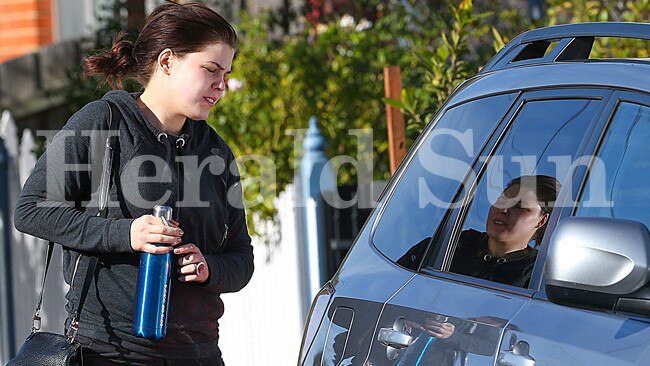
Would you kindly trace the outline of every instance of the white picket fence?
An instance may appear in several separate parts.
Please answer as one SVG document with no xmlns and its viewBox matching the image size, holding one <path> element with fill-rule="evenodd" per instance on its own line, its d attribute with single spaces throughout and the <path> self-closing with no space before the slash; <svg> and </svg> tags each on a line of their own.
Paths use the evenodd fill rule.
<svg viewBox="0 0 650 366">
<path fill-rule="evenodd" d="M 257 237 L 253 239 L 255 255 L 255 272 L 249 284 L 241 292 L 222 295 L 225 306 L 225 314 L 220 323 L 220 344 L 226 364 L 230 366 L 295 365 L 297 361 L 305 313 L 305 302 L 310 301 L 301 297 L 300 252 L 300 241 L 296 232 L 296 215 L 300 213 L 294 203 L 294 191 L 291 187 L 277 199 L 276 205 L 279 211 L 277 222 L 260 223 L 264 237 L 276 243 L 269 246 Z M 31 321 L 42 274 L 43 259 L 47 245 L 44 241 L 19 232 L 12 226 L 12 241 L 10 245 L 12 260 L 15 337 L 15 344 L 20 346 L 31 328 Z M 0 134 L 11 157 L 9 169 L 10 185 L 10 207 L 12 208 L 23 184 L 31 172 L 36 161 L 34 136 L 29 129 L 24 130 L 20 142 L 15 122 L 8 111 L 4 111 L 0 120 Z M 49 272 L 43 312 L 43 330 L 62 332 L 65 318 L 64 295 L 67 289 L 61 274 L 61 253 L 57 247 Z"/>
<path fill-rule="evenodd" d="M 296 365 L 297 361 L 303 327 L 303 300 L 301 296 L 300 256 L 299 243 L 296 233 L 296 215 L 301 213 L 294 203 L 294 190 L 290 188 L 279 196 L 276 202 L 279 221 L 278 227 L 269 224 L 264 235 L 281 236 L 279 245 L 269 247 L 255 237 L 253 241 L 255 256 L 255 272 L 249 284 L 241 292 L 222 295 L 225 305 L 225 313 L 220 323 L 220 345 L 226 365 L 241 365 L 246 366 L 275 365 L 279 366 Z"/>
<path fill-rule="evenodd" d="M 37 238 L 18 232 L 11 224 L 11 241 L 9 245 L 11 256 L 12 293 L 13 297 L 14 343 L 18 347 L 23 343 L 32 326 L 32 319 L 36 304 L 47 246 L 47 242 Z M 3 140 L 9 157 L 8 161 L 9 217 L 13 224 L 13 208 L 22 186 L 32 170 L 36 161 L 34 134 L 28 129 L 24 130 L 20 140 L 15 122 L 8 111 L 4 111 L 0 119 L 0 136 Z M 48 276 L 42 311 L 42 329 L 59 333 L 63 331 L 65 317 L 64 300 L 64 294 L 68 291 L 62 276 L 60 247 L 54 253 Z"/>
</svg>

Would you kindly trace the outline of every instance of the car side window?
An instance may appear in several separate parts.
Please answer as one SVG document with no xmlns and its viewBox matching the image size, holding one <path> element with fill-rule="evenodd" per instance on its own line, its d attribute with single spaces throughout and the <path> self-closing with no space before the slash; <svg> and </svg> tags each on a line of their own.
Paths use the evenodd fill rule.
<svg viewBox="0 0 650 366">
<path fill-rule="evenodd" d="M 650 143 L 650 107 L 627 102 L 619 104 L 595 160 L 584 188 L 580 196 L 576 216 L 595 217 L 606 217 L 635 220 L 641 222 L 650 228 L 650 183 L 647 178 L 650 170 Z"/>
<path fill-rule="evenodd" d="M 489 159 L 483 174 L 479 179 L 457 240 L 450 267 L 452 272 L 519 287 L 527 287 L 536 260 L 537 246 L 540 242 L 562 182 L 569 172 L 569 164 L 561 163 L 574 160 L 589 125 L 599 110 L 600 101 L 585 99 L 551 99 L 525 102 L 515 117 L 512 125 Z"/>
<path fill-rule="evenodd" d="M 514 100 L 517 94 L 503 94 L 471 101 L 447 110 L 433 129 L 429 129 L 421 140 L 416 153 L 410 161 L 384 206 L 373 233 L 372 242 L 378 250 L 391 260 L 409 268 L 414 268 L 419 262 L 429 240 L 439 225 L 466 174 L 471 168 L 472 163 Z M 408 252 L 420 243 L 419 253 Z"/>
</svg>

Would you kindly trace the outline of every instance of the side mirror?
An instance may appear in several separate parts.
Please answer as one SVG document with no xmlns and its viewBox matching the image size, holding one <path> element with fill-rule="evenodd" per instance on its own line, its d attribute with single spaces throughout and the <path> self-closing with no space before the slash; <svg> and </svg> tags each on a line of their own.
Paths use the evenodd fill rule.
<svg viewBox="0 0 650 366">
<path fill-rule="evenodd" d="M 644 224 L 636 221 L 608 218 L 572 217 L 563 220 L 556 229 L 550 241 L 545 269 L 546 291 L 550 301 L 560 304 L 588 308 L 602 309 L 612 311 L 650 315 L 650 289 L 644 288 L 650 278 L 650 234 Z"/>
</svg>

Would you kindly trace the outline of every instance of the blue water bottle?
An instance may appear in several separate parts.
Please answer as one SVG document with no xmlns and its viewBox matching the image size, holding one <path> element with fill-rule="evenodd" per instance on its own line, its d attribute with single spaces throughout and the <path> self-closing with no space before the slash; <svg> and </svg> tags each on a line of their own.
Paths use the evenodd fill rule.
<svg viewBox="0 0 650 366">
<path fill-rule="evenodd" d="M 133 327 L 134 334 L 139 337 L 151 339 L 162 339 L 166 334 L 170 292 L 172 264 L 173 253 L 153 254 L 142 252 L 140 257 Z M 168 206 L 162 206 L 156 205 L 153 210 L 153 216 L 161 218 L 166 225 L 172 219 L 172 208 Z M 169 244 L 155 244 L 163 247 Z"/>
</svg>

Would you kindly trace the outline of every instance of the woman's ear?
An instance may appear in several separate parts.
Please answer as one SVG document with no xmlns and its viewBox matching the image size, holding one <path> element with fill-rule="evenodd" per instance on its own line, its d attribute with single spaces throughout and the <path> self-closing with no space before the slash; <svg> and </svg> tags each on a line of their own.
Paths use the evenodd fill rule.
<svg viewBox="0 0 650 366">
<path fill-rule="evenodd" d="M 548 213 L 544 213 L 535 228 L 538 229 L 545 225 L 547 223 L 549 216 L 549 214 Z"/>
<path fill-rule="evenodd" d="M 173 51 L 171 49 L 167 48 L 162 51 L 161 52 L 158 57 L 157 62 L 157 67 L 161 69 L 165 74 L 169 75 L 174 55 Z"/>
</svg>

